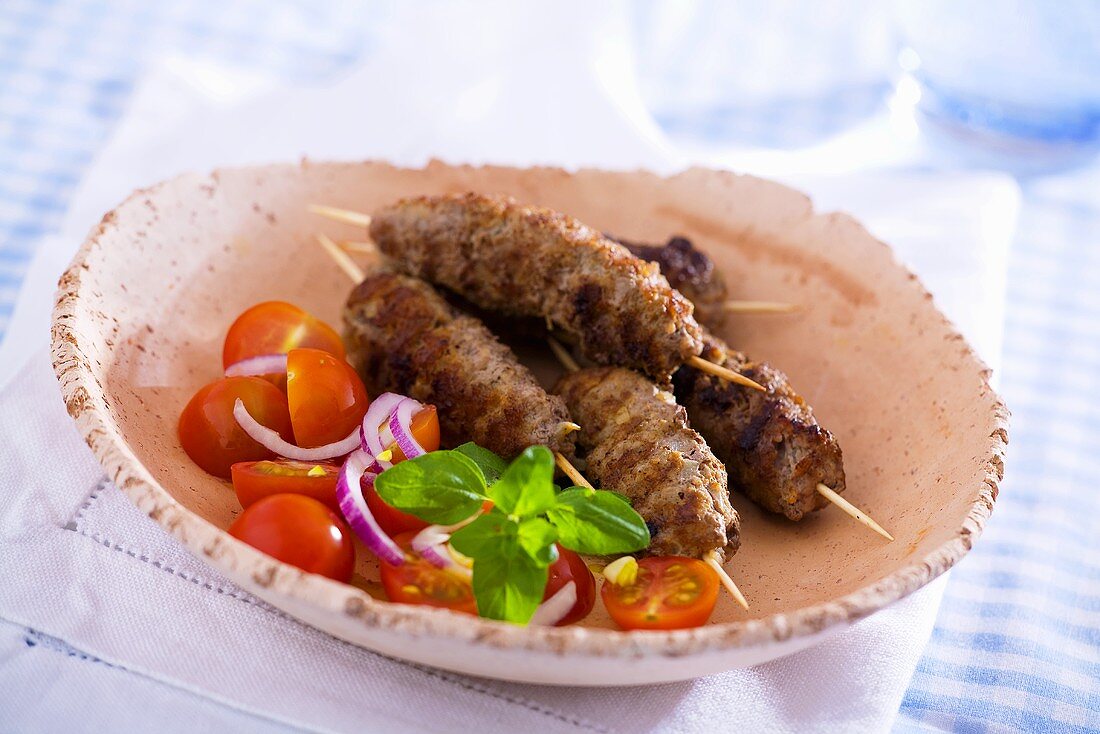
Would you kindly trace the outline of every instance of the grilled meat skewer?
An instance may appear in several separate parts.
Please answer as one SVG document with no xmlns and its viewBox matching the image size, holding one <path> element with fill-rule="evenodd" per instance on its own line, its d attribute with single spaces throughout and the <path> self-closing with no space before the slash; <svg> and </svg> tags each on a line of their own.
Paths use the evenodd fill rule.
<svg viewBox="0 0 1100 734">
<path fill-rule="evenodd" d="M 344 310 L 345 336 L 350 358 L 372 395 L 391 390 L 437 406 L 443 443 L 449 447 L 470 440 L 503 456 L 512 458 L 531 445 L 543 445 L 568 457 L 574 455 L 574 428 L 562 398 L 547 394 L 531 372 L 482 323 L 450 306 L 430 285 L 418 279 L 386 270 L 370 272 L 351 294 Z"/>
<path fill-rule="evenodd" d="M 740 389 L 687 366 L 682 367 L 674 376 L 675 396 L 686 409 L 693 426 L 704 436 L 718 458 L 725 462 L 731 485 L 744 492 L 763 509 L 797 520 L 830 504 L 818 491 L 817 484 L 823 484 L 840 494 L 846 488 L 841 449 L 833 435 L 818 424 L 809 405 L 791 387 L 785 374 L 765 363 L 751 361 L 743 354 L 731 349 L 720 339 L 707 333 L 704 358 L 740 371 L 765 386 L 767 392 Z"/>
<path fill-rule="evenodd" d="M 665 245 L 651 245 L 628 241 L 608 235 L 612 239 L 623 245 L 633 254 L 643 260 L 656 263 L 671 286 L 693 303 L 695 320 L 708 328 L 718 328 L 724 323 L 726 314 L 724 306 L 728 299 L 728 290 L 724 279 L 708 256 L 696 248 L 690 240 L 681 236 L 671 236 Z"/>
<path fill-rule="evenodd" d="M 571 218 L 548 209 L 521 205 L 508 198 L 471 194 L 408 198 L 377 212 L 371 217 L 370 236 L 382 252 L 394 258 L 406 272 L 452 290 L 481 308 L 511 315 L 540 317 L 579 346 L 583 354 L 597 363 L 633 367 L 658 380 L 666 380 L 677 367 L 701 353 L 701 330 L 693 315 L 693 305 L 671 287 L 656 265 L 642 262 L 624 247 Z"/>
<path fill-rule="evenodd" d="M 729 502 L 726 472 L 700 435 L 689 427 L 685 412 L 668 393 L 637 372 L 617 367 L 598 367 L 571 372 L 562 377 L 554 391 L 563 397 L 574 419 L 582 426 L 577 442 L 586 451 L 587 473 L 606 489 L 617 491 L 628 497 L 650 527 L 652 541 L 648 551 L 658 555 L 684 555 L 702 558 L 714 550 L 732 555 L 740 544 L 738 515 Z"/>
<path fill-rule="evenodd" d="M 832 434 L 818 424 L 809 405 L 790 385 L 785 374 L 766 363 L 753 361 L 709 332 L 725 316 L 722 306 L 728 296 L 725 282 L 709 257 L 684 237 L 671 237 L 664 246 L 620 241 L 639 257 L 658 263 L 670 284 L 694 302 L 696 316 L 703 325 L 704 359 L 734 369 L 766 387 L 766 393 L 738 389 L 685 365 L 674 376 L 675 394 L 688 411 L 692 425 L 704 435 L 716 455 L 726 464 L 731 487 L 741 490 L 764 509 L 797 520 L 830 504 L 817 489 L 818 482 L 840 493 L 846 488 L 841 449 Z"/>
</svg>

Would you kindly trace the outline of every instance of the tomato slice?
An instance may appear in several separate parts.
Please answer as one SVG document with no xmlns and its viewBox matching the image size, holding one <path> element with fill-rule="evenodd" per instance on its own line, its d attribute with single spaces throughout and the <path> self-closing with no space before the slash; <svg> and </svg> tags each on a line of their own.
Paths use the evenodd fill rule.
<svg viewBox="0 0 1100 734">
<path fill-rule="evenodd" d="M 228 532 L 235 537 L 280 560 L 308 572 L 315 573 L 346 583 L 351 580 L 354 570 L 355 554 L 351 531 L 340 517 L 316 499 L 297 494 L 275 494 L 261 499 L 248 507 L 230 526 Z"/>
<path fill-rule="evenodd" d="M 339 335 L 329 326 L 297 306 L 282 301 L 270 301 L 255 305 L 241 314 L 229 328 L 223 348 L 223 368 L 250 357 L 271 354 L 282 354 L 299 347 L 309 347 L 326 351 L 341 360 L 345 360 L 345 351 Z"/>
<path fill-rule="evenodd" d="M 571 581 L 575 583 L 577 599 L 570 611 L 554 626 L 564 626 L 581 620 L 591 612 L 595 603 L 596 589 L 595 578 L 585 562 L 577 553 L 563 547 L 559 544 L 557 548 L 560 557 L 549 567 L 548 581 L 543 598 L 544 602 Z"/>
<path fill-rule="evenodd" d="M 369 401 L 365 387 L 354 369 L 344 360 L 321 350 L 310 348 L 295 348 L 287 354 L 287 395 L 292 425 L 297 445 L 309 448 L 340 441 L 359 425 L 366 413 Z"/>
<path fill-rule="evenodd" d="M 700 560 L 679 556 L 645 558 L 639 561 L 638 576 L 633 584 L 619 585 L 606 582 L 602 585 L 601 596 L 612 619 L 623 629 L 640 629 L 663 630 L 697 627 L 706 623 L 714 609 L 719 589 L 719 581 L 716 573 Z"/>
<path fill-rule="evenodd" d="M 320 501 L 339 515 L 340 511 L 336 495 L 336 485 L 340 467 L 326 463 L 312 463 L 280 459 L 235 463 L 231 468 L 233 486 L 242 507 L 246 508 L 263 498 L 271 495 L 288 493 L 308 496 Z"/>
<path fill-rule="evenodd" d="M 229 479 L 232 464 L 240 462 L 258 460 L 270 457 L 272 453 L 246 434 L 233 415 L 235 401 L 240 398 L 251 415 L 263 425 L 276 431 L 286 440 L 292 439 L 291 423 L 285 395 L 269 382 L 257 377 L 232 377 L 220 379 L 203 387 L 195 394 L 181 413 L 178 425 L 179 438 L 184 449 L 193 461 L 210 474 Z"/>
<path fill-rule="evenodd" d="M 473 615 L 478 613 L 470 581 L 452 572 L 437 568 L 411 552 L 411 542 L 416 533 L 408 532 L 399 535 L 393 539 L 406 551 L 406 563 L 396 567 L 380 560 L 381 579 L 387 597 L 390 601 L 408 604 L 433 606 Z"/>
</svg>

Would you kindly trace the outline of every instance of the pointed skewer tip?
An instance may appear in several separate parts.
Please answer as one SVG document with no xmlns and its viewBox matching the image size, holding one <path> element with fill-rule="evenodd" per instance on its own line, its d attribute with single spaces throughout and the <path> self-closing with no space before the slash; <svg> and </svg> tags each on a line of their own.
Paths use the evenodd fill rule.
<svg viewBox="0 0 1100 734">
<path fill-rule="evenodd" d="M 817 491 L 847 514 L 870 529 L 892 542 L 895 540 L 893 536 L 861 510 L 853 505 L 827 485 L 818 483 Z"/>
<path fill-rule="evenodd" d="M 746 598 L 737 585 L 723 567 L 717 556 L 717 551 L 711 550 L 703 559 L 717 574 L 722 584 L 744 610 L 749 611 L 750 608 Z"/>
</svg>

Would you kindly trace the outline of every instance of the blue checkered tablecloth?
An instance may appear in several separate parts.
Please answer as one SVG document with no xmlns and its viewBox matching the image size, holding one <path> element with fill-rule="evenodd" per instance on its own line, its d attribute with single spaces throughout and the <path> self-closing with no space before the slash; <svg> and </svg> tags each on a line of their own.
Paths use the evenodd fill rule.
<svg viewBox="0 0 1100 734">
<path fill-rule="evenodd" d="M 1001 389 L 1014 413 L 1008 471 L 992 523 L 972 554 L 953 572 L 931 642 L 915 674 L 896 724 L 897 731 L 1100 731 L 1100 417 L 1100 305 L 1100 172 L 1063 174 L 1022 180 L 1023 208 L 1009 267 L 1007 320 Z M 55 229 L 78 180 L 119 116 L 146 60 L 170 49 L 299 81 L 315 81 L 337 74 L 370 50 L 371 16 L 358 4 L 279 0 L 228 2 L 151 3 L 144 0 L 3 0 L 0 4 L 0 335 L 8 323 L 21 281 L 39 238 Z M 881 83 L 830 97 L 827 107 L 809 116 L 805 99 L 786 109 L 766 108 L 754 122 L 748 109 L 738 107 L 736 130 L 721 124 L 728 114 L 691 120 L 672 111 L 657 115 L 671 128 L 703 136 L 766 128 L 772 140 L 804 140 L 808 118 L 823 129 L 868 113 L 881 91 Z M 58 654 L 49 645 L 41 645 L 39 655 Z"/>
</svg>

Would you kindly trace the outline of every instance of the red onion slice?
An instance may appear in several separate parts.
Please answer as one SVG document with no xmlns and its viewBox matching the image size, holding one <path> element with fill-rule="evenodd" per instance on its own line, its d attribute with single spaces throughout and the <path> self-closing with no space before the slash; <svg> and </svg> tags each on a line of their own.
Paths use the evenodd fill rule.
<svg viewBox="0 0 1100 734">
<path fill-rule="evenodd" d="M 352 529 L 363 541 L 367 548 L 383 561 L 395 566 L 402 565 L 405 561 L 405 554 L 401 549 L 380 527 L 370 510 L 363 496 L 361 481 L 373 460 L 370 455 L 360 449 L 355 449 L 345 461 L 338 476 L 336 494 L 340 509 Z M 373 480 L 374 474 L 369 475 L 369 479 Z"/>
<path fill-rule="evenodd" d="M 435 567 L 458 573 L 465 571 L 467 576 L 473 575 L 470 571 L 453 562 L 446 551 L 442 546 L 428 546 L 419 552 L 419 555 Z"/>
<path fill-rule="evenodd" d="M 271 354 L 255 356 L 241 360 L 229 366 L 224 373 L 225 377 L 246 376 L 257 376 L 286 373 L 287 369 L 287 354 Z"/>
<path fill-rule="evenodd" d="M 472 570 L 456 561 L 446 546 L 454 526 L 431 525 L 421 531 L 412 539 L 411 544 L 413 550 L 435 567 L 448 570 L 468 578 L 472 578 Z"/>
<path fill-rule="evenodd" d="M 400 395 L 386 392 L 380 395 L 371 403 L 363 419 L 360 431 L 362 449 L 373 457 L 377 457 L 385 450 L 380 433 L 380 426 L 385 424 L 395 406 L 406 398 Z M 392 462 L 382 461 L 375 458 L 381 469 L 392 467 Z"/>
<path fill-rule="evenodd" d="M 388 426 L 393 437 L 406 459 L 412 459 L 427 453 L 414 438 L 411 428 L 411 421 L 414 411 L 419 412 L 424 406 L 420 403 L 410 398 L 404 398 L 391 413 Z"/>
<path fill-rule="evenodd" d="M 577 590 L 575 581 L 569 581 L 553 595 L 539 605 L 529 622 L 530 625 L 554 626 L 565 617 L 575 604 L 577 600 Z"/>
<path fill-rule="evenodd" d="M 238 398 L 235 402 L 233 414 L 240 427 L 253 439 L 274 453 L 285 458 L 303 461 L 318 461 L 343 456 L 359 448 L 359 430 L 355 430 L 346 438 L 340 441 L 313 448 L 303 448 L 287 442 L 275 431 L 262 425 L 249 414 L 242 400 Z"/>
</svg>

